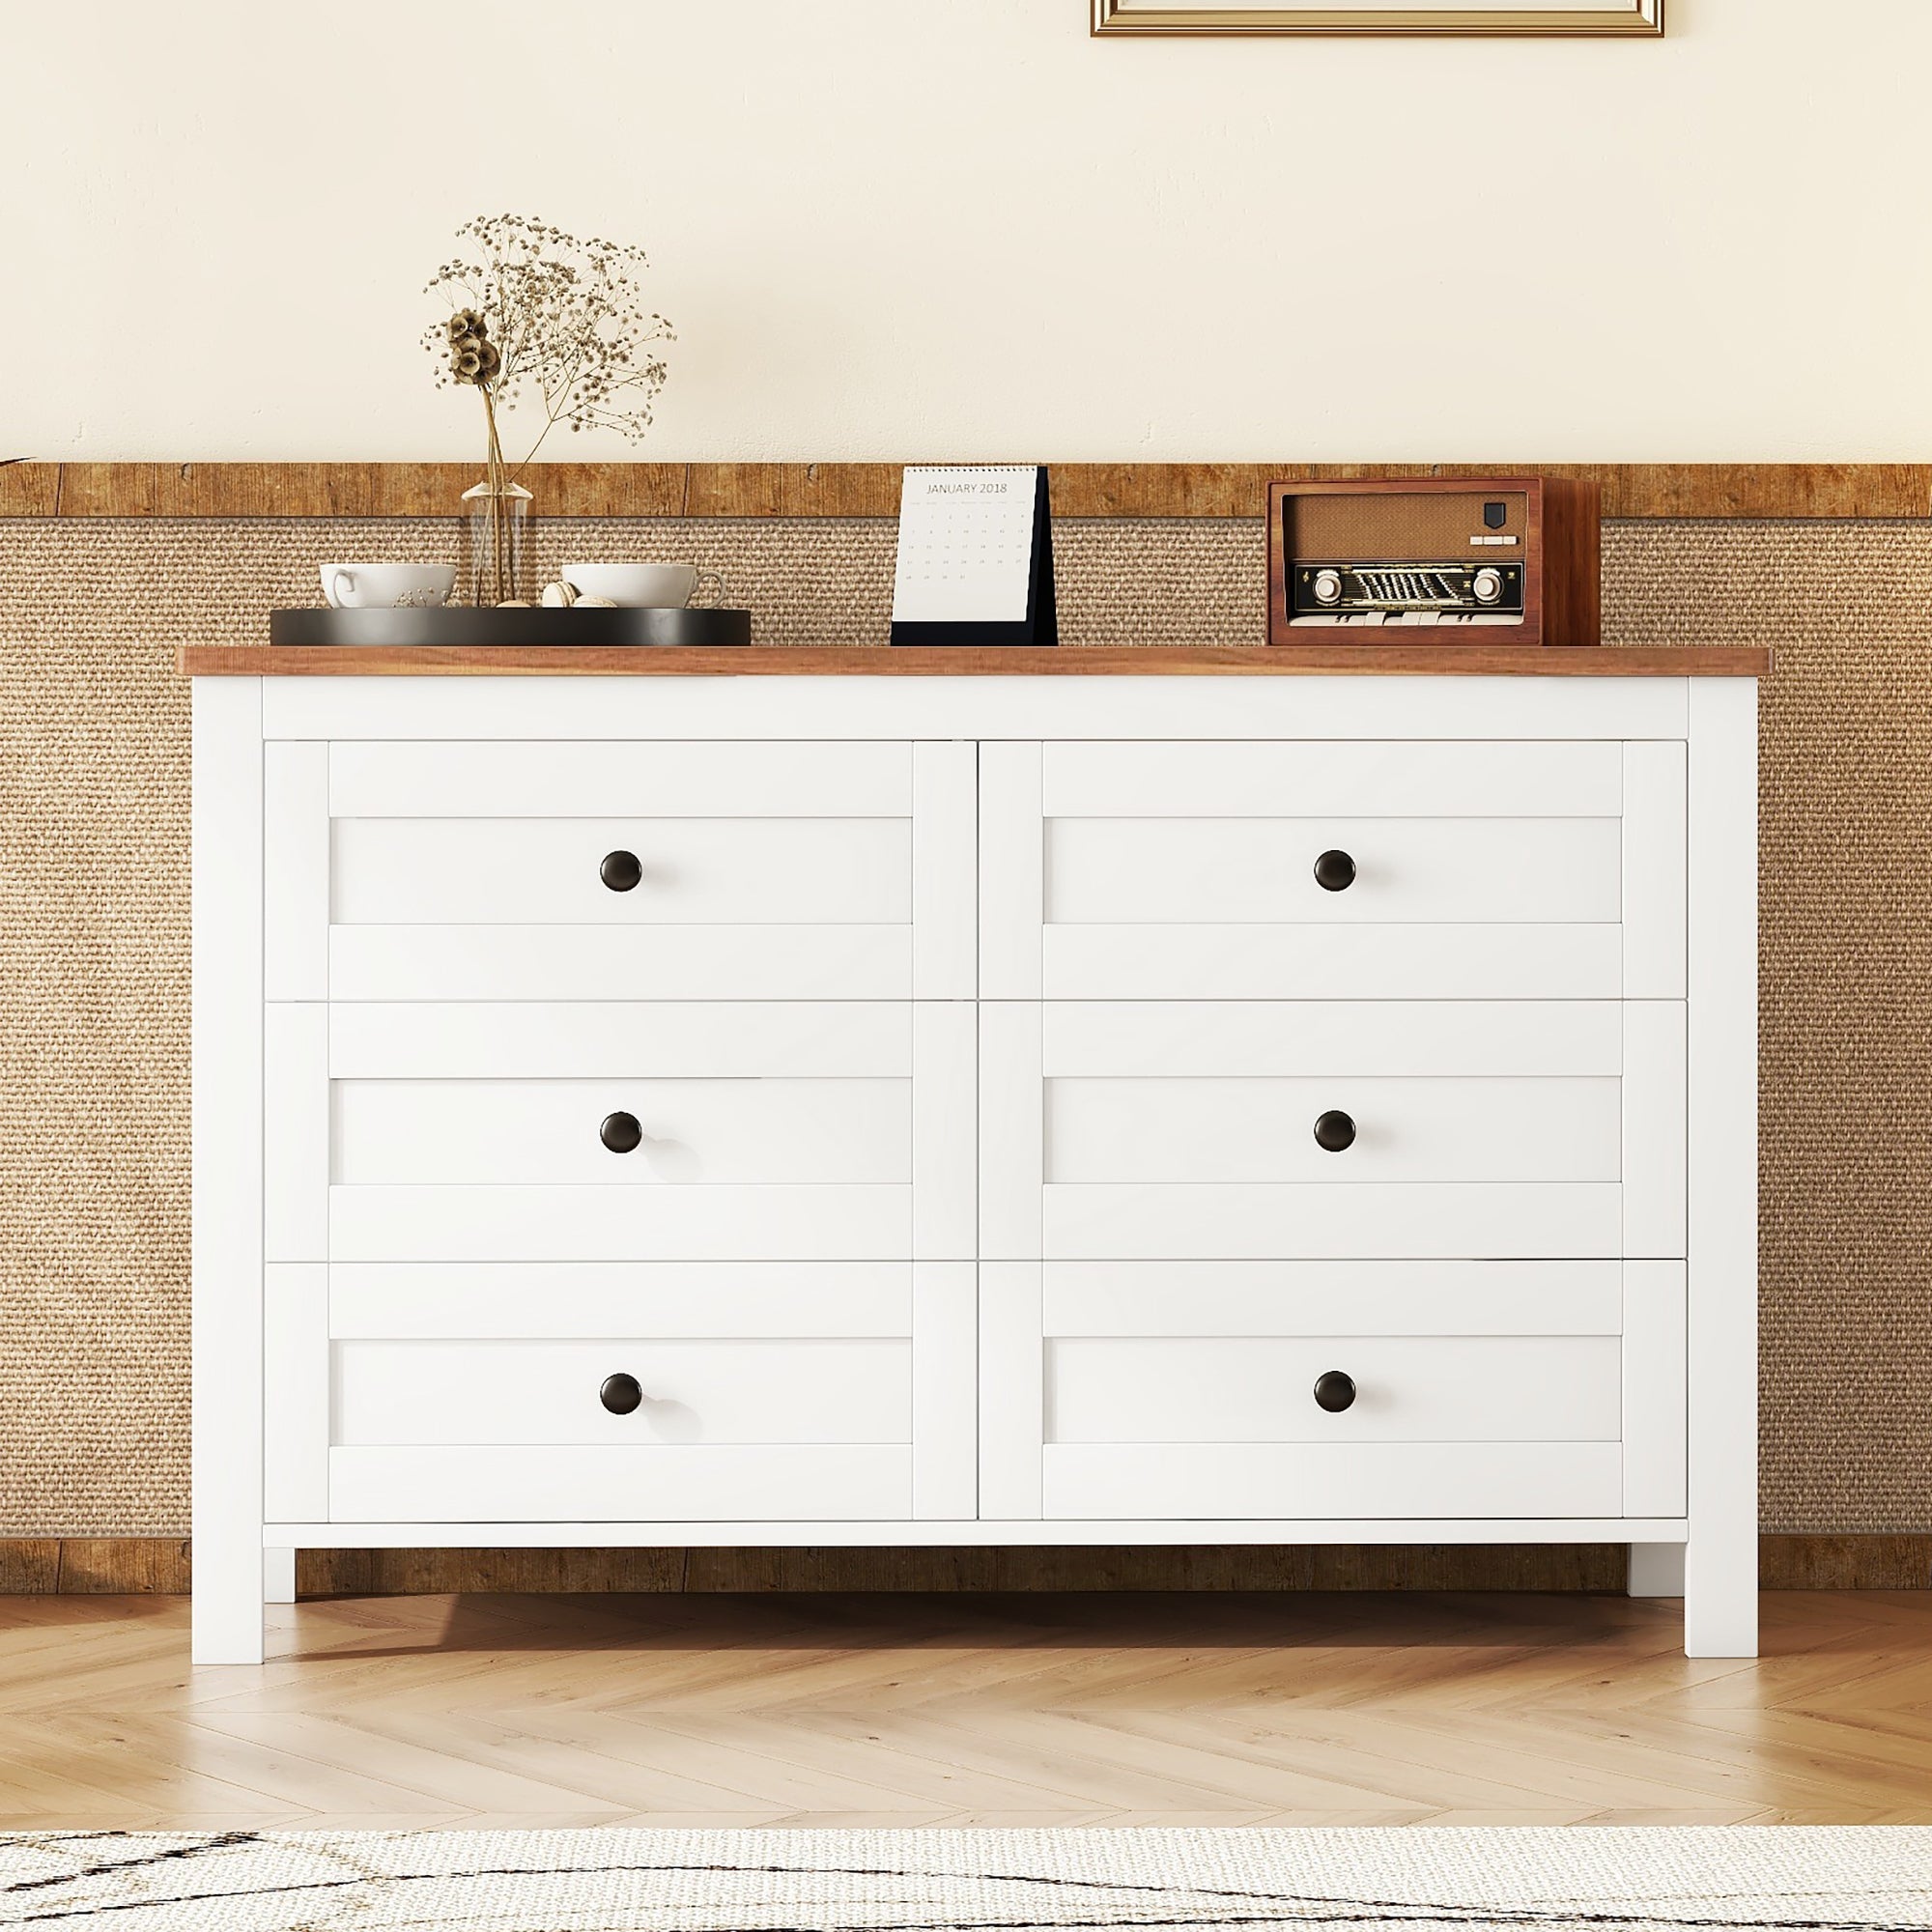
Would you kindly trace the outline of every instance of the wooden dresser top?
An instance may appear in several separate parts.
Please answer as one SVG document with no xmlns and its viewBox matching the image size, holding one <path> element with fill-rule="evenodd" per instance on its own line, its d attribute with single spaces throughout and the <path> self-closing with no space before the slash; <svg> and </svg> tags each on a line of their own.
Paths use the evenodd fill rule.
<svg viewBox="0 0 1932 1932">
<path fill-rule="evenodd" d="M 184 646 L 178 651 L 178 670 L 191 676 L 427 676 L 799 675 L 815 676 L 1257 675 L 1763 676 L 1771 669 L 1771 651 L 1747 647 L 1613 648 L 1378 644 L 1368 645 L 993 649 L 884 647 L 690 649 L 639 647 L 421 647 Z"/>
</svg>

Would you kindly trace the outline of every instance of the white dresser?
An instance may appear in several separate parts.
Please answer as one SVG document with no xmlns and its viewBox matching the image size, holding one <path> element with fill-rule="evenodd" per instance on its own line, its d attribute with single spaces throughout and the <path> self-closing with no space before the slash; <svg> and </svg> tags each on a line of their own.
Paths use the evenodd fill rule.
<svg viewBox="0 0 1932 1932">
<path fill-rule="evenodd" d="M 442 675 L 432 658 L 384 660 L 384 675 L 308 675 L 320 655 L 185 652 L 194 679 L 194 1649 L 200 1662 L 260 1661 L 263 1601 L 290 1595 L 298 1547 L 611 1545 L 1626 1542 L 1636 1592 L 1685 1596 L 1687 1650 L 1732 1657 L 1755 1650 L 1755 682 L 1714 655 L 1546 651 L 1547 675 L 1312 675 L 1284 653 L 1218 653 L 1206 674 L 1167 674 L 1179 655 L 1060 654 L 1028 674 L 933 674 L 929 654 L 813 653 L 810 670 L 723 676 L 647 652 L 607 674 Z"/>
</svg>

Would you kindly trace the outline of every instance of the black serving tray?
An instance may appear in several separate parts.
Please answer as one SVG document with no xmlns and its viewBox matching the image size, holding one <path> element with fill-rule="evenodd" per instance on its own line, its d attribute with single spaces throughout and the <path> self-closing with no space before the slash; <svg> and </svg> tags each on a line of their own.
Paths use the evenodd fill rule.
<svg viewBox="0 0 1932 1932">
<path fill-rule="evenodd" d="M 307 609 L 271 611 L 269 639 L 275 645 L 409 648 L 427 646 L 643 646 L 703 648 L 749 645 L 752 640 L 752 613 L 743 609 L 549 608 L 444 608 Z"/>
</svg>

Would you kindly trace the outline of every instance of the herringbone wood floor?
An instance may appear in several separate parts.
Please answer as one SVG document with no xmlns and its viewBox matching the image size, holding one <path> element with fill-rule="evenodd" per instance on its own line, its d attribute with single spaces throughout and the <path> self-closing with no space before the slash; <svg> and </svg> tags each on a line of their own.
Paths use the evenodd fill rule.
<svg viewBox="0 0 1932 1932">
<path fill-rule="evenodd" d="M 0 1829 L 655 1825 L 1932 1822 L 1932 1593 L 1767 1596 L 1767 1656 L 1755 1662 L 1684 1661 L 1678 1605 L 1605 1596 L 439 1597 L 336 1600 L 270 1610 L 272 1660 L 263 1670 L 188 1668 L 183 1598 L 0 1598 Z"/>
</svg>

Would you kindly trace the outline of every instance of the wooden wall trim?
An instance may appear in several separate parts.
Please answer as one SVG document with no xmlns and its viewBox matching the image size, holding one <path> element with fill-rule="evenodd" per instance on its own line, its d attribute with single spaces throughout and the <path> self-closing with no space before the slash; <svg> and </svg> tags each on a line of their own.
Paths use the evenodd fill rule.
<svg viewBox="0 0 1932 1932">
<path fill-rule="evenodd" d="M 1621 1591 L 1626 1577 L 1622 1545 L 1583 1546 L 1329 1548 L 843 1549 L 326 1549 L 301 1552 L 298 1584 L 303 1596 L 478 1592 L 637 1592 L 1169 1590 L 1452 1590 Z M 189 1584 L 189 1544 L 177 1537 L 0 1538 L 0 1595 L 185 1593 Z M 1768 1590 L 1916 1590 L 1932 1588 L 1932 1533 L 1767 1535 L 1760 1539 L 1762 1587 Z"/>
<path fill-rule="evenodd" d="M 1268 480 L 1444 474 L 1545 474 L 1594 480 L 1602 487 L 1605 516 L 1621 519 L 1918 519 L 1932 513 L 1932 465 L 1556 465 L 1520 462 L 1432 465 L 1070 464 L 1052 468 L 1053 507 L 1061 517 L 1230 517 L 1261 515 Z M 474 463 L 56 463 L 0 462 L 0 517 L 271 518 L 454 515 L 462 492 L 478 478 Z M 543 517 L 893 517 L 898 512 L 899 464 L 685 464 L 619 463 L 534 465 L 526 474 Z"/>
</svg>

